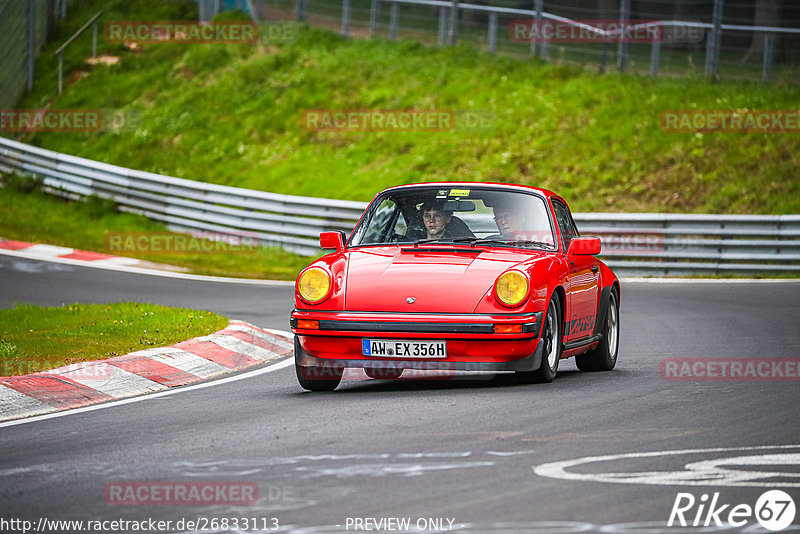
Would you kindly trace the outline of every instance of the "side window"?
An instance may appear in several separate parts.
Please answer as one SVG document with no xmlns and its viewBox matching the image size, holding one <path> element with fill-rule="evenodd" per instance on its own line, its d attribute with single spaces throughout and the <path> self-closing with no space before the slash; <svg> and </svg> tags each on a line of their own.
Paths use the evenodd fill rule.
<svg viewBox="0 0 800 534">
<path fill-rule="evenodd" d="M 562 238 L 562 242 L 564 253 L 568 249 L 568 245 L 572 238 L 579 235 L 567 206 L 558 201 L 554 200 L 553 202 L 553 206 L 556 219 Z"/>
<path fill-rule="evenodd" d="M 407 225 L 403 216 L 397 204 L 391 199 L 384 199 L 375 211 L 368 223 L 363 228 L 363 235 L 355 240 L 355 244 L 366 244 L 387 242 L 391 240 L 394 234 L 405 234 Z"/>
</svg>

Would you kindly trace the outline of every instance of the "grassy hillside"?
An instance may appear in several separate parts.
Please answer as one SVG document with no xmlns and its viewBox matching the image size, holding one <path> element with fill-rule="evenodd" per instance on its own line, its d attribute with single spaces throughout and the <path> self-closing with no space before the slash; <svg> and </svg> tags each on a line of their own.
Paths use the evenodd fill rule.
<svg viewBox="0 0 800 534">
<path fill-rule="evenodd" d="M 75 77 L 63 95 L 51 102 L 57 108 L 121 108 L 141 111 L 141 124 L 135 131 L 111 133 L 38 133 L 23 139 L 45 147 L 126 166 L 192 179 L 290 194 L 367 200 L 383 187 L 406 182 L 440 180 L 489 180 L 531 184 L 550 188 L 567 197 L 575 211 L 652 211 L 728 213 L 800 213 L 800 137 L 795 133 L 666 133 L 659 127 L 661 111 L 679 109 L 797 109 L 800 105 L 800 88 L 727 83 L 715 85 L 700 79 L 655 79 L 610 73 L 603 76 L 576 68 L 492 55 L 467 46 L 438 49 L 411 42 L 346 39 L 324 30 L 300 27 L 297 40 L 284 44 L 234 45 L 148 45 L 136 52 L 105 44 L 101 48 L 121 58 L 119 64 L 94 67 L 86 77 Z M 492 118 L 491 128 L 428 132 L 313 132 L 302 128 L 304 110 L 317 109 L 388 109 L 471 110 Z M 52 98 L 41 88 L 18 107 L 42 107 Z M 134 9 L 113 1 L 104 20 L 133 17 L 112 10 Z M 188 17 L 185 5 L 174 4 L 175 13 L 160 13 L 149 18 Z M 133 2 L 141 13 L 149 2 Z"/>
</svg>

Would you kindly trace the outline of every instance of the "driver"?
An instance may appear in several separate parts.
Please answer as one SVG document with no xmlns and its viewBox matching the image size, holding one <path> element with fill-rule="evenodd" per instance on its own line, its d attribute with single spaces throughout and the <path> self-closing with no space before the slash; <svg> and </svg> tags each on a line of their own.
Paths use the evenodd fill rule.
<svg viewBox="0 0 800 534">
<path fill-rule="evenodd" d="M 446 226 L 449 224 L 452 218 L 452 213 L 443 210 L 441 206 L 435 203 L 430 202 L 424 204 L 422 210 L 422 217 L 426 230 L 428 239 L 442 239 L 450 236 L 447 236 Z"/>
<path fill-rule="evenodd" d="M 453 215 L 451 211 L 444 208 L 446 204 L 436 201 L 426 201 L 420 208 L 427 239 L 433 239 L 444 240 L 467 237 L 474 238 L 474 235 L 465 222 Z"/>
</svg>

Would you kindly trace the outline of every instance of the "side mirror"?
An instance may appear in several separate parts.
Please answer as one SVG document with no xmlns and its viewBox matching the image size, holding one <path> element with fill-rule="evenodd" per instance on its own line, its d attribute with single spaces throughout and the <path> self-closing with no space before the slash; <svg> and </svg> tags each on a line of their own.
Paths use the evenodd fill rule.
<svg viewBox="0 0 800 534">
<path fill-rule="evenodd" d="M 338 253 L 344 249 L 344 233 L 340 231 L 329 231 L 320 233 L 320 245 L 322 249 L 335 249 Z"/>
<path fill-rule="evenodd" d="M 567 254 L 568 256 L 581 255 L 598 255 L 601 251 L 601 241 L 599 237 L 590 236 L 588 237 L 577 237 L 572 239 L 569 244 Z"/>
</svg>

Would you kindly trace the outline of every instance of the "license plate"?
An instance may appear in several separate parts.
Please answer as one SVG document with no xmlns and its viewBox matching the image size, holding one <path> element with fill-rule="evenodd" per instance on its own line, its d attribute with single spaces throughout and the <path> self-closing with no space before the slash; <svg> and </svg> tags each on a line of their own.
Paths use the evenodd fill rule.
<svg viewBox="0 0 800 534">
<path fill-rule="evenodd" d="M 364 356 L 399 358 L 447 358 L 446 341 L 428 341 L 420 340 L 416 341 L 400 340 L 368 339 L 362 339 L 362 352 Z"/>
</svg>

